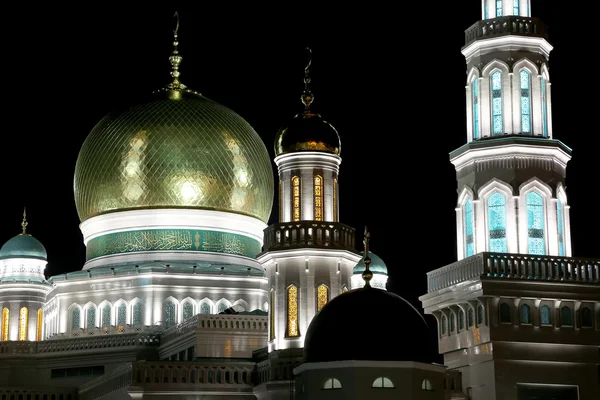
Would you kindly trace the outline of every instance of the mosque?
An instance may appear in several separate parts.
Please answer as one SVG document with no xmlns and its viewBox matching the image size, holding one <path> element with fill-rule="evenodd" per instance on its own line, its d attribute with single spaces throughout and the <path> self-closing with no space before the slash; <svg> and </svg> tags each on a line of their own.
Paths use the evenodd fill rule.
<svg viewBox="0 0 600 400">
<path fill-rule="evenodd" d="M 180 79 L 177 28 L 174 32 L 170 83 L 136 105 L 106 115 L 91 131 L 79 151 L 74 176 L 74 195 L 87 255 L 82 270 L 46 277 L 47 252 L 43 244 L 27 232 L 28 220 L 24 212 L 21 232 L 0 247 L 0 396 L 1 400 L 149 399 L 423 399 L 597 399 L 600 394 L 600 261 L 572 257 L 565 174 L 572 150 L 553 137 L 548 42 L 545 24 L 531 15 L 529 0 L 481 0 L 482 18 L 465 31 L 467 142 L 449 154 L 457 179 L 456 228 L 458 261 L 426 273 L 428 291 L 420 297 L 423 312 L 387 289 L 387 264 L 369 249 L 370 233 L 340 222 L 338 182 L 341 160 L 341 139 L 336 129 L 312 108 L 310 61 L 305 69 L 303 109 L 276 134 L 274 160 L 253 127 L 234 111 L 188 88 Z M 424 314 L 432 315 L 438 323 L 433 337 Z M 385 326 L 402 325 L 402 336 Z M 267 224 L 274 211 L 278 222 Z"/>
</svg>

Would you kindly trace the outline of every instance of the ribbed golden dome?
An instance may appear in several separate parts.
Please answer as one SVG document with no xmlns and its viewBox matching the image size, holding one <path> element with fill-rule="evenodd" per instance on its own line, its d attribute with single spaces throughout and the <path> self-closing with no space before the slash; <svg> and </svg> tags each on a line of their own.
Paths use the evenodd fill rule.
<svg viewBox="0 0 600 400">
<path fill-rule="evenodd" d="M 74 192 L 77 210 L 81 221 L 104 213 L 135 209 L 168 208 L 192 208 L 216 210 L 244 214 L 267 222 L 272 208 L 274 188 L 271 161 L 265 145 L 253 128 L 240 116 L 226 107 L 189 90 L 159 91 L 151 101 L 130 108 L 123 112 L 108 115 L 95 126 L 84 142 L 78 156 L 74 177 Z"/>
</svg>

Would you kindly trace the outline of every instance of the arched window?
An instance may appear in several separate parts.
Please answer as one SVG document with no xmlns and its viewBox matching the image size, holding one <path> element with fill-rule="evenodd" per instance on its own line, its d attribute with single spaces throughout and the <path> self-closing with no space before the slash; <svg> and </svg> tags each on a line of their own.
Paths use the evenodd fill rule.
<svg viewBox="0 0 600 400">
<path fill-rule="evenodd" d="M 468 325 L 469 327 L 474 326 L 474 312 L 472 308 L 470 307 L 469 306 L 467 319 Z"/>
<path fill-rule="evenodd" d="M 491 74 L 491 86 L 492 118 L 492 122 L 493 134 L 497 135 L 503 133 L 503 125 L 502 102 L 502 74 L 500 71 L 496 71 Z"/>
<path fill-rule="evenodd" d="M 503 323 L 510 323 L 511 321 L 511 310 L 509 304 L 505 303 L 501 303 L 500 306 L 500 322 Z"/>
<path fill-rule="evenodd" d="M 465 317 L 464 312 L 461 308 L 459 311 L 459 330 L 463 330 L 465 326 Z"/>
<path fill-rule="evenodd" d="M 102 327 L 109 327 L 111 324 L 111 306 L 108 304 L 104 306 L 102 313 Z"/>
<path fill-rule="evenodd" d="M 503 4 L 502 0 L 496 0 L 496 18 L 503 16 Z"/>
<path fill-rule="evenodd" d="M 323 389 L 327 390 L 334 389 L 341 389 L 342 387 L 341 383 L 338 379 L 334 378 L 329 378 L 324 382 Z"/>
<path fill-rule="evenodd" d="M 211 314 L 211 307 L 209 303 L 205 301 L 206 302 L 201 303 L 200 308 L 200 314 Z"/>
<path fill-rule="evenodd" d="M 96 325 L 96 308 L 95 306 L 91 306 L 87 309 L 87 313 L 86 318 L 87 316 L 86 327 L 89 328 L 94 328 Z"/>
<path fill-rule="evenodd" d="M 559 252 L 559 256 L 565 256 L 564 232 L 563 217 L 563 206 L 561 201 L 557 200 L 556 204 L 557 208 L 557 222 L 558 240 Z"/>
<path fill-rule="evenodd" d="M 540 309 L 540 315 L 541 325 L 551 325 L 551 310 L 549 306 L 547 305 L 543 305 Z"/>
<path fill-rule="evenodd" d="M 455 315 L 454 313 L 450 313 L 450 333 L 455 332 Z"/>
<path fill-rule="evenodd" d="M 526 133 L 531 133 L 531 92 L 530 88 L 531 84 L 530 73 L 524 69 L 520 71 L 520 96 L 521 118 L 521 132 Z M 518 0 L 514 0 L 517 4 L 517 11 L 518 9 Z"/>
<path fill-rule="evenodd" d="M 521 15 L 520 14 L 519 4 L 520 0 L 513 0 L 513 15 L 517 16 Z"/>
<path fill-rule="evenodd" d="M 300 205 L 300 179 L 297 175 L 291 178 L 292 186 L 292 221 L 300 221 L 301 216 Z"/>
<path fill-rule="evenodd" d="M 43 322 L 43 313 L 42 309 L 38 309 L 37 316 L 36 336 L 36 341 L 40 341 L 42 340 Z"/>
<path fill-rule="evenodd" d="M 269 329 L 269 332 L 270 336 L 270 340 L 274 340 L 275 338 L 275 291 L 271 289 L 270 294 L 269 316 L 270 331 Z"/>
<path fill-rule="evenodd" d="M 117 312 L 117 324 L 118 326 L 122 326 L 126 325 L 127 318 L 126 317 L 126 308 L 127 308 L 125 303 L 121 303 L 118 307 Z"/>
<path fill-rule="evenodd" d="M 428 379 L 424 379 L 422 382 L 421 389 L 423 390 L 430 391 L 434 391 L 432 382 Z"/>
<path fill-rule="evenodd" d="M 338 222 L 338 218 L 337 195 L 338 188 L 336 187 L 338 186 L 336 177 L 333 180 L 333 218 L 334 222 Z"/>
<path fill-rule="evenodd" d="M 488 0 L 484 1 L 484 19 L 488 19 L 489 18 L 488 1 L 486 1 Z"/>
<path fill-rule="evenodd" d="M 226 301 L 222 301 L 218 304 L 217 311 L 218 309 L 218 313 L 223 313 L 228 307 L 228 303 Z"/>
<path fill-rule="evenodd" d="M 473 124 L 473 139 L 479 139 L 480 134 L 479 131 L 479 99 L 478 94 L 479 90 L 478 85 L 478 77 L 474 77 L 472 84 L 472 102 Z"/>
<path fill-rule="evenodd" d="M 484 324 L 484 310 L 483 305 L 479 304 L 478 303 L 477 310 L 477 325 L 479 326 Z"/>
<path fill-rule="evenodd" d="M 319 312 L 328 301 L 329 297 L 329 288 L 324 284 L 322 284 L 317 287 L 317 312 Z"/>
<path fill-rule="evenodd" d="M 176 317 L 176 309 L 175 304 L 171 301 L 166 301 L 164 306 L 165 320 L 168 324 L 172 324 L 176 323 L 177 318 Z"/>
<path fill-rule="evenodd" d="M 2 315 L 2 341 L 7 341 L 9 336 L 9 329 L 10 315 L 10 311 L 6 306 L 3 310 Z"/>
<path fill-rule="evenodd" d="M 19 312 L 19 321 L 18 340 L 27 340 L 28 320 L 28 308 L 26 307 L 22 307 Z"/>
<path fill-rule="evenodd" d="M 393 388 L 395 387 L 393 383 L 389 378 L 385 377 L 378 377 L 373 381 L 372 386 L 374 388 Z"/>
<path fill-rule="evenodd" d="M 564 306 L 560 309 L 561 321 L 561 326 L 572 326 L 572 317 L 571 310 L 568 306 Z"/>
<path fill-rule="evenodd" d="M 290 285 L 287 289 L 287 320 L 286 337 L 295 337 L 300 336 L 299 329 L 299 320 L 298 297 L 298 287 L 294 285 Z"/>
<path fill-rule="evenodd" d="M 447 329 L 446 324 L 447 324 L 446 320 L 446 316 L 444 315 L 442 315 L 441 322 L 441 330 L 442 334 L 446 334 Z"/>
<path fill-rule="evenodd" d="M 133 325 L 141 325 L 142 323 L 142 316 L 143 318 L 142 311 L 142 303 L 140 302 L 136 302 L 133 307 L 132 313 L 133 315 Z"/>
<path fill-rule="evenodd" d="M 520 320 L 521 324 L 531 324 L 531 319 L 530 306 L 526 304 L 522 304 L 520 308 Z"/>
<path fill-rule="evenodd" d="M 464 216 L 465 238 L 465 256 L 468 257 L 475 254 L 474 241 L 473 229 L 474 225 L 474 221 L 473 206 L 472 200 L 469 196 L 466 201 L 464 207 Z"/>
<path fill-rule="evenodd" d="M 544 137 L 548 137 L 548 130 L 547 97 L 547 87 L 546 80 L 542 75 L 541 86 L 541 90 L 542 112 L 542 127 L 543 135 Z"/>
<path fill-rule="evenodd" d="M 593 326 L 592 311 L 591 309 L 587 307 L 583 307 L 581 310 L 581 326 L 584 328 L 592 328 Z"/>
<path fill-rule="evenodd" d="M 314 219 L 317 221 L 323 221 L 323 179 L 320 175 L 316 175 L 313 180 L 314 188 Z"/>
<path fill-rule="evenodd" d="M 505 195 L 499 192 L 494 192 L 488 199 L 488 227 L 489 231 L 488 235 L 489 239 L 489 252 L 507 253 L 506 225 L 506 199 Z"/>
<path fill-rule="evenodd" d="M 544 225 L 544 202 L 542 197 L 539 193 L 532 191 L 526 195 L 527 220 L 528 236 L 528 250 L 529 254 L 545 255 Z"/>
<path fill-rule="evenodd" d="M 186 320 L 192 317 L 193 315 L 193 304 L 189 302 L 185 302 L 183 305 L 183 320 Z"/>
<path fill-rule="evenodd" d="M 81 312 L 78 306 L 72 309 L 71 318 L 71 329 L 73 330 L 80 329 L 81 327 Z"/>
</svg>

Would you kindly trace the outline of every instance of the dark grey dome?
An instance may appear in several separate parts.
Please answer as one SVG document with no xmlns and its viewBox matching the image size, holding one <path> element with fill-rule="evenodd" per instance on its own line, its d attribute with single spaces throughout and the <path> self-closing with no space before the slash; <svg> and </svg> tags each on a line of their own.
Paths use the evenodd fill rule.
<svg viewBox="0 0 600 400">
<path fill-rule="evenodd" d="M 332 299 L 313 319 L 307 331 L 304 347 L 304 362 L 320 362 L 354 360 L 434 362 L 437 351 L 437 342 L 423 315 L 405 299 L 392 292 L 369 287 L 364 287 L 343 293 Z"/>
</svg>

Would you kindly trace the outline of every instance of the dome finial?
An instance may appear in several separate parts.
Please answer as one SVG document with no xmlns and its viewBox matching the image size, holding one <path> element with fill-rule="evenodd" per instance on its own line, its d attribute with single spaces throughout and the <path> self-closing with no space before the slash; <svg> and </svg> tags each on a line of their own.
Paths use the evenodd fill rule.
<svg viewBox="0 0 600 400">
<path fill-rule="evenodd" d="M 364 236 L 364 240 L 363 240 L 365 256 L 364 259 L 365 269 L 362 274 L 362 277 L 365 282 L 364 287 L 370 287 L 370 281 L 374 274 L 370 271 L 369 266 L 371 262 L 369 255 L 369 244 L 370 234 L 365 225 Z"/>
<path fill-rule="evenodd" d="M 311 81 L 309 74 L 309 68 L 311 64 L 312 60 L 312 51 L 309 47 L 305 47 L 308 53 L 308 60 L 307 64 L 305 68 L 304 87 L 304 91 L 301 97 L 302 102 L 305 106 L 305 113 L 309 112 L 310 105 L 313 100 L 313 95 L 310 90 L 309 85 Z"/>
<path fill-rule="evenodd" d="M 174 35 L 173 44 L 173 50 L 169 60 L 172 66 L 172 70 L 170 74 L 173 79 L 171 83 L 166 88 L 172 90 L 177 90 L 186 89 L 186 86 L 180 82 L 179 78 L 180 74 L 179 70 L 179 66 L 183 58 L 180 56 L 177 48 L 178 44 L 179 15 L 176 11 L 174 15 L 175 22 L 175 26 L 173 30 Z"/>
<path fill-rule="evenodd" d="M 26 230 L 26 226 L 27 228 L 28 223 L 26 219 L 26 208 L 24 207 L 23 215 L 23 219 L 21 224 L 22 228 L 22 235 L 27 235 Z"/>
</svg>

